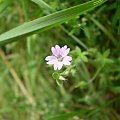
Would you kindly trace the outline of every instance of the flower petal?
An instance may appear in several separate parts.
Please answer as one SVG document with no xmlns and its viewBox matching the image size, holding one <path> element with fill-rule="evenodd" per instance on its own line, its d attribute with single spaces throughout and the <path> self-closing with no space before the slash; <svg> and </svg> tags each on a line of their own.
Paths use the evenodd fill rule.
<svg viewBox="0 0 120 120">
<path fill-rule="evenodd" d="M 51 60 L 46 63 L 48 64 L 57 64 L 55 63 L 59 61 L 56 60 Z"/>
<path fill-rule="evenodd" d="M 51 48 L 51 50 L 54 56 L 55 55 L 57 58 L 59 56 L 61 48 L 60 50 L 60 46 L 56 45 L 56 46 Z"/>
<path fill-rule="evenodd" d="M 58 59 L 54 56 L 47 56 L 45 59 L 46 61 Z"/>
<path fill-rule="evenodd" d="M 63 47 L 61 48 L 67 49 L 67 45 L 66 45 Z"/>
<path fill-rule="evenodd" d="M 69 53 L 70 49 L 71 48 L 67 48 L 66 44 L 65 46 L 61 48 L 61 56 L 64 57 Z"/>
<path fill-rule="evenodd" d="M 55 48 L 56 47 L 52 47 L 51 50 L 53 55 L 57 56 L 58 53 L 57 52 Z"/>
<path fill-rule="evenodd" d="M 62 68 L 63 64 L 62 62 L 58 62 L 58 70 L 60 70 Z"/>
<path fill-rule="evenodd" d="M 54 70 L 60 70 L 62 68 L 63 64 L 62 62 L 56 62 L 54 65 Z"/>
<path fill-rule="evenodd" d="M 65 60 L 70 61 L 72 60 L 72 57 L 70 56 L 65 56 L 63 60 L 64 62 L 64 60 L 67 61 Z"/>
<path fill-rule="evenodd" d="M 55 48 L 58 54 L 59 55 L 60 55 L 60 51 L 61 49 L 59 45 L 56 45 Z"/>
<path fill-rule="evenodd" d="M 64 57 L 63 62 L 64 65 L 70 65 L 71 63 L 69 62 L 73 59 L 71 58 L 73 57 L 68 56 Z"/>
<path fill-rule="evenodd" d="M 54 70 L 57 70 L 58 66 L 57 62 L 55 65 L 54 63 Z"/>
</svg>

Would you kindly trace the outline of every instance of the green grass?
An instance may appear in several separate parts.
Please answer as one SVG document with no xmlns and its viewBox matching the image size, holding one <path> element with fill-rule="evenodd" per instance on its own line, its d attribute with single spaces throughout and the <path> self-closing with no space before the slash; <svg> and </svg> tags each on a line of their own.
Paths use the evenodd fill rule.
<svg viewBox="0 0 120 120">
<path fill-rule="evenodd" d="M 120 118 L 120 68 L 120 43 L 119 39 L 120 19 L 118 14 L 120 4 L 118 0 L 112 1 L 101 0 L 98 5 L 95 0 L 43 0 L 18 0 L 20 1 L 12 0 L 4 0 L 0 2 L 0 47 L 1 45 L 0 52 L 0 120 L 119 120 Z M 61 46 L 68 45 L 71 49 L 71 54 L 73 57 L 73 66 L 71 71 L 68 67 L 69 73 L 67 76 L 68 81 L 64 83 L 63 87 L 59 87 L 56 83 L 55 79 L 52 78 L 53 68 L 47 65 L 45 59 L 46 56 L 50 55 L 51 51 L 50 50 L 52 46 L 57 44 Z M 36 21 L 41 21 L 42 19 L 47 20 L 42 23 L 36 24 Z M 35 24 L 34 29 L 31 24 Z M 29 27 L 25 29 L 24 25 Z M 88 5 L 87 8 L 84 6 Z M 73 9 L 74 11 L 74 17 L 73 14 Z M 58 18 L 54 17 L 58 16 Z"/>
</svg>

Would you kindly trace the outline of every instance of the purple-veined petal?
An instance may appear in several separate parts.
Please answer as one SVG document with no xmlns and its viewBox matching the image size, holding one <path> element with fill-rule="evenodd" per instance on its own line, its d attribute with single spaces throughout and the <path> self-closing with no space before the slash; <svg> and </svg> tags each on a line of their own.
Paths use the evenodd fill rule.
<svg viewBox="0 0 120 120">
<path fill-rule="evenodd" d="M 58 62 L 58 70 L 60 70 L 62 68 L 63 64 L 62 62 Z"/>
<path fill-rule="evenodd" d="M 51 50 L 53 55 L 57 56 L 58 54 L 55 47 L 52 47 Z"/>
<path fill-rule="evenodd" d="M 47 56 L 45 59 L 47 61 L 54 60 L 58 59 L 54 56 Z"/>
<path fill-rule="evenodd" d="M 65 56 L 63 60 L 64 61 L 71 61 L 72 59 L 72 57 L 70 56 Z"/>
<path fill-rule="evenodd" d="M 60 48 L 57 44 L 56 46 L 51 48 L 51 50 L 54 56 L 55 55 L 57 58 L 59 56 L 60 52 Z"/>
<path fill-rule="evenodd" d="M 58 68 L 58 64 L 56 64 L 58 63 L 54 64 L 54 70 L 57 70 Z"/>
<path fill-rule="evenodd" d="M 55 64 L 59 61 L 56 59 L 55 60 L 51 60 L 46 63 L 48 64 Z"/>
<path fill-rule="evenodd" d="M 60 70 L 62 68 L 63 64 L 62 62 L 56 62 L 54 65 L 54 70 Z"/>
<path fill-rule="evenodd" d="M 60 55 L 60 51 L 61 49 L 59 45 L 56 45 L 55 48 L 58 54 L 58 57 Z"/>
<path fill-rule="evenodd" d="M 64 65 L 70 65 L 71 63 L 69 62 L 73 59 L 71 58 L 73 57 L 68 56 L 64 57 L 63 62 Z"/>
<path fill-rule="evenodd" d="M 67 50 L 67 45 L 65 45 L 65 46 L 61 48 L 61 52 L 65 52 L 63 51 Z"/>
<path fill-rule="evenodd" d="M 61 48 L 61 56 L 63 57 L 67 56 L 70 50 L 70 48 L 64 49 L 66 48 Z"/>
<path fill-rule="evenodd" d="M 63 46 L 65 47 L 61 47 L 64 48 L 66 50 L 67 49 L 67 45 Z"/>
</svg>

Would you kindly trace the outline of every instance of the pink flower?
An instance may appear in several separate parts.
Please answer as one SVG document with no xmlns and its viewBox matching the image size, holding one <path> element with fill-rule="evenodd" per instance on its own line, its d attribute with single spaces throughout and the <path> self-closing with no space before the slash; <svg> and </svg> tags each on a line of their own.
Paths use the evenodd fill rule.
<svg viewBox="0 0 120 120">
<path fill-rule="evenodd" d="M 66 44 L 64 47 L 60 48 L 60 46 L 58 45 L 54 45 L 56 46 L 51 48 L 52 54 L 51 56 L 48 56 L 44 59 L 48 62 L 46 63 L 49 64 L 54 65 L 54 70 L 60 70 L 61 69 L 63 65 L 70 65 L 71 63 L 70 62 L 72 59 L 72 57 L 68 56 L 68 54 L 70 50 L 70 48 L 67 48 Z"/>
</svg>

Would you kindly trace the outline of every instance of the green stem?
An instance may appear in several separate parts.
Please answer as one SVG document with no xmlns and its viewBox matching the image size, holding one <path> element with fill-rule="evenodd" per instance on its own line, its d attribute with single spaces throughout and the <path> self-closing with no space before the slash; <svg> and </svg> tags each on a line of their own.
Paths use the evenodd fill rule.
<svg viewBox="0 0 120 120">
<path fill-rule="evenodd" d="M 90 15 L 89 14 L 87 15 L 90 20 L 97 26 L 104 32 L 104 35 L 105 33 L 112 42 L 116 47 L 116 40 L 112 34 L 103 26 L 100 22 Z"/>
<path fill-rule="evenodd" d="M 28 22 L 29 20 L 28 10 L 29 8 L 28 4 L 28 0 L 21 0 L 21 2 L 23 10 L 25 22 Z M 30 41 L 31 37 L 27 37 L 27 49 L 29 54 L 31 53 L 30 49 L 31 51 L 31 39 Z"/>
<path fill-rule="evenodd" d="M 88 84 L 92 83 L 96 78 L 99 74 L 103 67 L 100 67 L 96 72 L 93 77 L 89 80 Z"/>
</svg>

